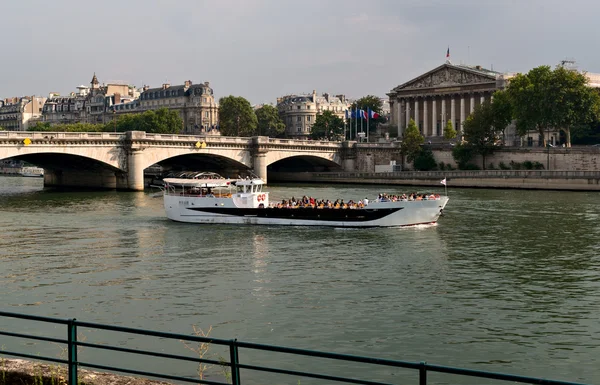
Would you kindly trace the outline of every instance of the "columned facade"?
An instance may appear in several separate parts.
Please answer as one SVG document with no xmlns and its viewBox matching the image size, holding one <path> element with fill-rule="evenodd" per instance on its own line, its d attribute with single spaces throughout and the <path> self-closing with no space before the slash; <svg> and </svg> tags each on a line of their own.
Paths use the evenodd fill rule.
<svg viewBox="0 0 600 385">
<path fill-rule="evenodd" d="M 493 93 L 498 89 L 496 83 L 497 72 L 486 70 L 478 66 L 474 67 L 452 64 L 447 62 L 439 67 L 393 89 L 388 95 L 391 103 L 397 106 L 396 119 L 398 134 L 401 137 L 412 118 L 427 141 L 442 142 L 445 128 L 448 120 L 452 122 L 453 128 L 460 134 L 462 127 L 468 115 L 472 113 L 476 106 L 490 100 Z"/>
</svg>

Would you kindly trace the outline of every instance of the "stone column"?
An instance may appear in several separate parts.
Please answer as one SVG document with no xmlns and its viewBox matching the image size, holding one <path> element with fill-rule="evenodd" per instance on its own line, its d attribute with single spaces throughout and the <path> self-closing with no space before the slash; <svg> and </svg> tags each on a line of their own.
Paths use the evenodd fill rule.
<svg viewBox="0 0 600 385">
<path fill-rule="evenodd" d="M 428 101 L 426 96 L 423 100 L 423 134 L 424 136 L 428 136 Z"/>
<path fill-rule="evenodd" d="M 405 128 L 408 127 L 410 119 L 410 106 L 409 99 L 405 99 Z"/>
<path fill-rule="evenodd" d="M 475 98 L 474 93 L 471 93 L 470 98 L 470 114 L 472 114 L 474 110 Z"/>
<path fill-rule="evenodd" d="M 437 121 L 436 98 L 434 95 L 432 98 L 432 115 L 431 113 L 432 123 L 431 131 L 432 135 L 430 136 L 437 136 Z"/>
<path fill-rule="evenodd" d="M 451 122 L 454 129 L 454 130 L 458 130 L 458 127 L 456 127 L 456 118 L 455 113 L 456 109 L 455 102 L 455 97 L 453 94 L 451 97 L 451 104 L 450 109 L 451 107 L 450 116 Z"/>
<path fill-rule="evenodd" d="M 482 91 L 480 98 L 480 104 L 483 104 L 485 101 L 485 95 Z"/>
<path fill-rule="evenodd" d="M 398 99 L 397 104 L 397 122 L 398 138 L 401 138 L 402 134 L 402 129 L 401 124 L 402 126 L 401 111 L 401 99 Z"/>
<path fill-rule="evenodd" d="M 460 99 L 460 126 L 462 132 L 462 128 L 465 118 L 465 103 L 464 94 L 461 94 Z"/>
<path fill-rule="evenodd" d="M 417 128 L 419 128 L 419 102 L 418 97 L 415 98 L 414 107 L 414 118 Z"/>
<path fill-rule="evenodd" d="M 440 128 L 441 126 L 440 133 L 442 137 L 444 134 L 445 126 L 447 118 L 446 111 L 446 99 L 444 95 L 442 95 L 441 100 L 441 115 Z"/>
</svg>

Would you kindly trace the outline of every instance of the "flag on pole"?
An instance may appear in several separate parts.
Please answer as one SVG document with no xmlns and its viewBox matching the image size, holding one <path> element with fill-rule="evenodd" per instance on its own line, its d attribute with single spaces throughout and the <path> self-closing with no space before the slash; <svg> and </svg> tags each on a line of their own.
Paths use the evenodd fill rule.
<svg viewBox="0 0 600 385">
<path fill-rule="evenodd" d="M 352 111 L 348 110 L 346 110 L 345 113 L 345 118 L 348 120 L 352 118 Z"/>
<path fill-rule="evenodd" d="M 447 185 L 446 180 L 446 178 L 444 178 L 440 183 L 446 186 Z"/>
<path fill-rule="evenodd" d="M 380 117 L 380 115 L 374 111 L 369 108 L 368 107 L 368 112 L 367 114 L 370 119 L 376 119 Z"/>
<path fill-rule="evenodd" d="M 449 45 L 448 47 L 446 55 L 446 58 L 449 58 L 450 56 Z"/>
</svg>

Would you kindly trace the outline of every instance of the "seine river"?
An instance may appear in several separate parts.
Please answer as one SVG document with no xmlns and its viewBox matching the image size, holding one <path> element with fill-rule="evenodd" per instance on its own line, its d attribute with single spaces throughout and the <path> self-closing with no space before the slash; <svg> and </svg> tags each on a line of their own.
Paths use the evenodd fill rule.
<svg viewBox="0 0 600 385">
<path fill-rule="evenodd" d="M 336 352 L 438 364 L 589 383 L 600 383 L 600 214 L 599 193 L 502 190 L 455 189 L 449 186 L 450 202 L 437 226 L 407 228 L 355 230 L 293 227 L 206 226 L 175 223 L 165 219 L 161 198 L 150 193 L 43 191 L 41 179 L 2 177 L 0 181 L 0 284 L 1 310 L 190 334 L 196 329 L 209 330 L 212 337 Z M 411 192 L 414 187 L 270 185 L 271 199 L 305 195 L 348 199 L 373 198 L 380 192 Z M 383 381 L 416 380 L 416 374 L 409 370 L 358 368 L 270 355 L 265 364 L 280 364 L 298 370 L 331 370 Z M 181 354 L 191 353 L 182 343 L 140 339 L 80 329 L 80 339 L 147 348 Z M 83 347 L 79 360 L 97 360 L 158 372 L 156 361 L 124 358 Z M 32 354 L 62 356 L 61 347 L 39 342 L 27 343 L 0 336 L 1 349 L 19 348 Z M 65 328 L 0 318 L 0 327 L 12 331 L 47 332 L 64 339 Z M 243 383 L 313 383 L 303 378 L 272 379 L 242 371 Z M 165 372 L 194 376 L 194 365 L 160 362 Z M 485 383 L 478 381 L 430 374 L 433 383 Z M 262 355 L 241 354 L 242 363 L 260 359 Z M 228 354 L 212 347 L 206 357 Z"/>
</svg>

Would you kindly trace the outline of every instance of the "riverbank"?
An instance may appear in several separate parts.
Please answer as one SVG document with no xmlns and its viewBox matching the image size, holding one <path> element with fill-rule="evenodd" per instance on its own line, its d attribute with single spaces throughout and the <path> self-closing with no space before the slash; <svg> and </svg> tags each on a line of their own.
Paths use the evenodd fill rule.
<svg viewBox="0 0 600 385">
<path fill-rule="evenodd" d="M 439 187 L 441 179 L 446 179 L 449 186 L 456 187 L 517 189 L 538 190 L 589 191 L 600 191 L 600 171 L 556 171 L 534 170 L 488 170 L 482 171 L 476 170 L 474 171 L 431 171 L 423 172 L 411 171 L 372 173 L 366 172 L 323 172 L 283 173 L 273 172 L 269 173 L 269 180 L 281 182 L 312 183 L 343 183 L 421 186 Z"/>
<path fill-rule="evenodd" d="M 2 358 L 0 361 L 0 385 L 19 384 L 25 385 L 42 384 L 57 384 L 55 385 L 67 384 L 67 369 L 65 365 L 50 364 L 28 361 L 20 359 L 6 359 Z M 170 385 L 170 383 L 120 375 L 109 373 L 92 371 L 79 369 L 78 374 L 79 379 L 78 384 L 85 385 Z"/>
</svg>

